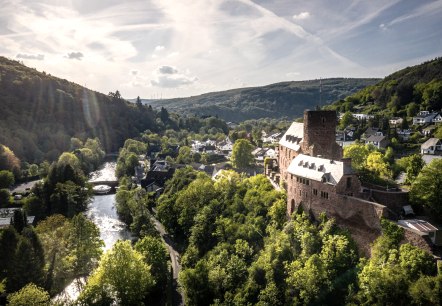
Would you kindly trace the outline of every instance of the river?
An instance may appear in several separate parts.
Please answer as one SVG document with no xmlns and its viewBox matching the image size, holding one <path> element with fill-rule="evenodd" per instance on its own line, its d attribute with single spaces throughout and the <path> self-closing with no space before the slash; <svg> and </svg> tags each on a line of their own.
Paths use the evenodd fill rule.
<svg viewBox="0 0 442 306">
<path fill-rule="evenodd" d="M 95 195 L 92 199 L 87 211 L 86 216 L 96 224 L 100 231 L 100 236 L 105 244 L 103 252 L 109 249 L 119 240 L 124 240 L 131 239 L 131 234 L 127 229 L 124 223 L 118 219 L 118 217 L 115 206 L 115 194 L 108 194 L 106 195 Z M 90 181 L 111 181 L 116 180 L 115 174 L 116 162 L 105 162 L 99 169 L 90 175 Z M 72 301 L 76 299 L 80 292 L 78 288 L 78 282 L 84 283 L 84 279 L 76 279 L 64 289 L 65 290 L 55 297 L 56 300 L 65 299 Z"/>
</svg>

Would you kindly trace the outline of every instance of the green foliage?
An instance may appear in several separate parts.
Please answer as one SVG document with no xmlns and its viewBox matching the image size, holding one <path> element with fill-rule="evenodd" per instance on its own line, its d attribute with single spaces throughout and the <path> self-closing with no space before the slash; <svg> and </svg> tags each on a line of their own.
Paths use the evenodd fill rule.
<svg viewBox="0 0 442 306">
<path fill-rule="evenodd" d="M 253 149 L 253 147 L 249 141 L 245 139 L 240 139 L 236 141 L 235 142 L 233 146 L 231 158 L 232 165 L 236 168 L 240 169 L 245 168 L 249 166 L 253 163 L 253 156 L 251 153 Z"/>
<path fill-rule="evenodd" d="M 138 154 L 135 153 L 130 151 L 125 148 L 122 148 L 119 153 L 119 156 L 117 161 L 116 174 L 117 177 L 120 178 L 124 176 L 128 176 L 130 177 L 134 175 L 135 173 L 135 167 L 139 165 Z M 133 148 L 132 146 L 132 150 L 136 150 Z"/>
<path fill-rule="evenodd" d="M 78 302 L 81 305 L 102 305 L 116 303 L 122 305 L 141 305 L 145 298 L 149 293 L 155 283 L 151 271 L 150 266 L 146 263 L 142 254 L 132 248 L 129 241 L 118 241 L 113 248 L 104 254 L 101 259 L 97 268 L 88 279 L 86 286 L 80 295 Z"/>
<path fill-rule="evenodd" d="M 431 163 L 423 167 L 411 186 L 410 193 L 410 200 L 416 205 L 425 207 L 429 209 L 433 212 L 436 219 L 442 219 L 442 160 L 436 159 L 431 161 Z"/>
<path fill-rule="evenodd" d="M 378 114 L 385 117 L 396 116 L 405 116 L 412 117 L 416 115 L 419 110 L 440 110 L 442 107 L 442 58 L 438 58 L 412 67 L 407 67 L 388 76 L 376 84 L 365 88 L 345 99 L 334 103 L 327 108 L 332 109 L 337 109 L 342 112 L 350 111 L 350 106 L 358 107 L 358 112 L 370 114 Z"/>
<path fill-rule="evenodd" d="M 133 234 L 138 237 L 143 237 L 147 235 L 156 235 L 156 231 L 152 223 L 150 213 L 148 209 L 151 204 L 151 200 L 148 193 L 144 189 L 140 188 L 127 189 L 120 185 L 120 189 L 117 191 L 116 198 L 116 206 L 117 212 L 121 220 L 129 226 Z"/>
<path fill-rule="evenodd" d="M 419 154 L 412 154 L 414 155 L 407 156 L 400 159 L 396 161 L 396 164 L 407 174 L 405 182 L 407 184 L 411 184 L 413 183 L 423 167 L 425 166 L 425 162 L 423 160 L 421 155 Z"/>
<path fill-rule="evenodd" d="M 152 290 L 153 297 L 148 300 L 157 300 L 163 296 L 164 299 L 169 279 L 169 266 L 168 262 L 170 258 L 166 247 L 164 243 L 160 238 L 149 236 L 145 236 L 135 244 L 134 249 L 139 252 L 143 256 L 145 263 L 150 266 L 150 271 L 155 282 L 155 284 Z"/>
<path fill-rule="evenodd" d="M 422 275 L 416 282 L 411 285 L 409 290 L 412 300 L 413 304 L 418 305 L 440 305 L 442 300 L 442 276 L 440 273 L 436 276 L 432 276 Z"/>
<path fill-rule="evenodd" d="M 13 248 L 7 251 L 11 257 L 10 259 L 1 258 L 2 262 L 4 259 L 8 264 L 5 268 L 4 272 L 7 279 L 7 289 L 10 293 L 18 290 L 27 284 L 31 282 L 42 286 L 44 278 L 44 253 L 39 238 L 31 228 L 24 228 L 21 235 L 11 232 L 3 239 L 2 244 Z"/>
<path fill-rule="evenodd" d="M 339 123 L 338 128 L 342 130 L 344 129 L 355 121 L 355 119 L 350 111 L 346 111 Z"/>
<path fill-rule="evenodd" d="M 216 116 L 227 121 L 241 122 L 249 119 L 270 118 L 280 119 L 285 117 L 292 118 L 302 116 L 303 110 L 319 103 L 319 80 L 309 80 L 311 81 L 285 82 L 258 87 L 235 89 L 222 92 L 208 93 L 201 95 L 187 98 L 175 99 L 166 99 L 151 102 L 153 107 L 159 109 L 163 107 L 167 108 L 170 112 L 184 113 L 190 115 L 207 115 Z M 326 105 L 343 98 L 361 89 L 380 80 L 377 79 L 364 79 L 334 78 L 332 79 L 322 79 L 322 104 Z"/>
<path fill-rule="evenodd" d="M 100 238 L 99 230 L 93 222 L 89 220 L 80 213 L 70 220 L 61 215 L 53 215 L 38 223 L 36 230 L 41 241 L 43 247 L 47 269 L 46 281 L 45 286 L 51 294 L 60 292 L 73 279 L 80 276 L 87 276 L 91 270 L 95 268 L 102 252 L 103 242 Z"/>
<path fill-rule="evenodd" d="M 98 260 L 102 253 L 102 247 L 104 246 L 104 242 L 100 238 L 100 233 L 98 227 L 91 221 L 82 214 L 78 214 L 70 220 L 69 245 L 70 253 L 68 258 L 74 277 L 85 276 L 96 267 Z"/>
<path fill-rule="evenodd" d="M 0 142 L 11 148 L 19 158 L 34 163 L 39 163 L 45 160 L 53 161 L 63 152 L 68 150 L 71 146 L 71 138 L 74 137 L 82 141 L 88 138 L 98 138 L 107 152 L 112 152 L 121 147 L 125 139 L 136 136 L 147 129 L 157 131 L 157 126 L 155 122 L 156 112 L 146 106 L 139 107 L 122 99 L 120 95 L 105 95 L 92 91 L 73 83 L 36 71 L 17 62 L 1 57 L 0 62 L 1 72 L 0 93 L 0 102 L 3 108 L 0 118 Z M 30 105 L 39 106 L 35 111 L 30 111 Z"/>
<path fill-rule="evenodd" d="M 50 304 L 50 297 L 48 293 L 43 288 L 39 287 L 32 283 L 29 283 L 17 292 L 13 293 L 8 296 L 8 301 L 10 306 L 45 306 Z"/>
<path fill-rule="evenodd" d="M 18 177 L 20 172 L 20 161 L 9 147 L 6 146 L 1 144 L 2 140 L 0 135 L 0 170 L 6 170 L 10 171 L 14 173 L 14 176 Z"/>
<path fill-rule="evenodd" d="M 12 172 L 7 170 L 1 170 L 0 173 L 0 189 L 7 188 L 14 184 L 15 181 L 14 176 Z"/>
<path fill-rule="evenodd" d="M 352 160 L 352 167 L 355 169 L 362 169 L 366 168 L 366 164 L 369 154 L 375 150 L 376 149 L 372 146 L 361 144 L 354 144 L 347 146 L 344 148 L 343 155 L 345 158 L 351 158 Z"/>
<path fill-rule="evenodd" d="M 11 204 L 13 203 L 12 197 L 9 191 L 9 189 L 0 189 L 0 207 L 7 207 Z"/>
<path fill-rule="evenodd" d="M 135 153 L 135 154 L 139 155 L 146 154 L 147 150 L 147 144 L 144 143 L 133 139 L 127 139 L 125 142 L 123 147 L 129 152 Z"/>
</svg>

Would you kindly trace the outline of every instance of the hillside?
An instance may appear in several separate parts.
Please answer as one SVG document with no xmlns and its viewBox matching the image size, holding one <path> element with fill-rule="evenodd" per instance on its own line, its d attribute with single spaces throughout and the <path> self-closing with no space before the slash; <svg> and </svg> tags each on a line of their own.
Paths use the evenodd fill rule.
<svg viewBox="0 0 442 306">
<path fill-rule="evenodd" d="M 183 98 L 159 100 L 153 101 L 149 100 L 143 101 L 155 108 L 165 107 L 170 111 L 190 114 L 207 115 L 215 115 L 227 121 L 233 121 L 240 122 L 248 119 L 269 118 L 281 118 L 286 117 L 290 119 L 301 116 L 305 108 L 314 108 L 320 104 L 322 106 L 344 98 L 349 95 L 358 91 L 367 86 L 375 84 L 380 79 L 367 79 L 333 78 L 333 79 L 322 79 L 322 96 L 320 99 L 320 80 L 298 81 L 278 83 L 260 87 L 244 88 L 204 94 L 187 98 Z"/>
<path fill-rule="evenodd" d="M 156 113 L 148 107 L 139 107 L 123 100 L 118 94 L 111 96 L 92 91 L 76 84 L 27 67 L 16 61 L 14 61 L 0 56 L 0 143 L 10 147 L 20 159 L 30 162 L 40 162 L 45 159 L 52 160 L 58 157 L 60 153 L 69 149 L 71 136 L 83 139 L 90 137 L 98 137 L 107 151 L 117 150 L 127 138 L 135 136 L 147 129 L 156 130 L 155 117 Z"/>
<path fill-rule="evenodd" d="M 370 114 L 377 114 L 381 116 L 389 116 L 412 117 L 420 110 L 440 111 L 442 108 L 442 58 L 437 58 L 418 65 L 400 70 L 388 76 L 381 81 L 374 85 L 369 86 L 350 96 L 343 100 L 338 101 L 326 108 L 331 109 L 336 109 L 341 112 L 350 111 L 355 111 Z"/>
</svg>

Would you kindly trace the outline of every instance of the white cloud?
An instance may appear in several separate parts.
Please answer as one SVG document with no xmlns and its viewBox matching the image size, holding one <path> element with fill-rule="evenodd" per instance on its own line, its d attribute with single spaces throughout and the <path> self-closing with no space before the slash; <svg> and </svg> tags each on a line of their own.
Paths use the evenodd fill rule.
<svg viewBox="0 0 442 306">
<path fill-rule="evenodd" d="M 306 11 L 304 12 L 302 12 L 298 14 L 293 15 L 293 17 L 292 18 L 296 20 L 301 20 L 308 19 L 310 17 L 310 13 Z"/>
<path fill-rule="evenodd" d="M 42 54 L 30 54 L 20 53 L 16 55 L 16 58 L 23 59 L 33 60 L 37 60 L 41 61 L 45 59 L 43 58 L 46 57 Z"/>
<path fill-rule="evenodd" d="M 67 54 L 67 58 L 70 59 L 74 59 L 81 60 L 84 56 L 82 52 L 71 52 Z"/>
<path fill-rule="evenodd" d="M 162 66 L 153 72 L 154 78 L 150 83 L 154 86 L 168 88 L 175 88 L 195 83 L 199 79 L 194 76 L 190 76 L 187 70 L 186 73 L 180 73 L 175 67 L 167 66 Z"/>
<path fill-rule="evenodd" d="M 178 70 L 176 68 L 169 66 L 162 66 L 158 68 L 158 72 L 161 74 L 174 74 L 178 73 Z"/>
<path fill-rule="evenodd" d="M 131 0 L 121 1 L 113 0 L 91 1 L 29 0 L 23 1 L 3 0 L 0 14 L 0 55 L 21 58 L 26 64 L 102 92 L 120 90 L 123 96 L 150 96 L 152 90 L 159 90 L 167 96 L 185 96 L 240 86 L 243 82 L 249 86 L 262 85 L 292 79 L 304 79 L 331 76 L 380 76 L 386 64 L 361 65 L 370 51 L 355 50 L 359 46 L 355 39 L 362 40 L 366 33 L 385 37 L 389 33 L 378 30 L 394 27 L 396 37 L 407 37 L 408 33 L 400 32 L 400 28 L 411 21 L 416 22 L 416 32 L 433 33 L 434 49 L 428 46 L 414 50 L 416 59 L 442 52 L 439 41 L 434 39 L 440 32 L 433 21 L 431 28 L 419 20 L 426 20 L 428 16 L 435 18 L 441 15 L 441 1 L 432 1 L 405 5 L 399 0 L 370 0 L 338 0 L 332 4 L 326 0 L 306 1 L 278 0 L 259 1 L 251 0 Z M 397 46 L 388 42 L 376 45 L 376 49 L 394 56 L 396 64 L 407 60 L 395 51 Z M 403 41 L 400 48 L 409 47 L 409 42 Z M 76 58 L 82 61 L 67 61 L 65 57 Z M 64 50 L 73 50 L 68 55 Z"/>
</svg>

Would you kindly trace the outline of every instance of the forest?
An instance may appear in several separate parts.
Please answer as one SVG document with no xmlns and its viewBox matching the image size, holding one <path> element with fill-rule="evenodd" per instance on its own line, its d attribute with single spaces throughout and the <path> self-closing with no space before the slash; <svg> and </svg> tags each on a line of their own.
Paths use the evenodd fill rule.
<svg viewBox="0 0 442 306">
<path fill-rule="evenodd" d="M 144 102 L 156 109 L 166 107 L 169 111 L 190 114 L 216 115 L 226 121 L 241 122 L 246 120 L 264 118 L 287 119 L 292 120 L 297 117 L 301 117 L 305 109 L 315 109 L 344 98 L 370 85 L 377 83 L 379 79 L 334 78 L 318 80 L 285 82 L 259 87 L 243 88 L 205 94 L 186 98 L 168 99 Z"/>
<path fill-rule="evenodd" d="M 333 103 L 325 108 L 336 110 L 343 113 L 349 111 L 370 114 L 376 114 L 382 117 L 402 117 L 402 118 L 415 116 L 420 110 L 437 111 L 442 110 L 442 58 L 436 58 L 418 65 L 400 70 L 386 77 L 381 81 L 373 85 L 368 86 L 352 95 Z"/>
</svg>

